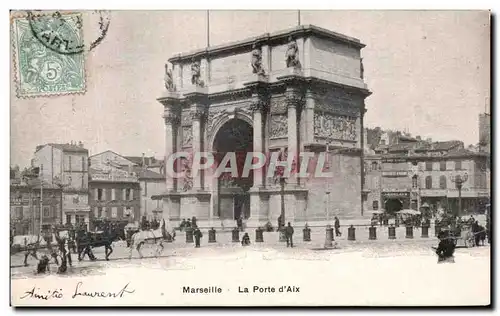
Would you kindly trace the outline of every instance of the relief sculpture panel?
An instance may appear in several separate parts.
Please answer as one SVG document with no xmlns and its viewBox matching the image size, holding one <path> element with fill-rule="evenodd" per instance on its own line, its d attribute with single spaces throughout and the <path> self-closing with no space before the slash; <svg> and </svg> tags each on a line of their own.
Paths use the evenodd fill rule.
<svg viewBox="0 0 500 316">
<path fill-rule="evenodd" d="M 190 126 L 186 126 L 182 127 L 182 147 L 184 147 L 191 146 L 192 142 L 192 127 Z"/>
<path fill-rule="evenodd" d="M 356 122 L 356 117 L 348 116 L 342 116 L 334 115 L 326 113 L 320 113 L 316 112 L 314 115 L 314 133 L 315 137 L 319 137 L 331 139 L 335 139 L 352 141 L 356 141 L 357 137 Z"/>
<path fill-rule="evenodd" d="M 270 101 L 270 112 L 273 114 L 280 114 L 287 113 L 287 106 L 286 99 L 283 97 L 280 97 L 276 98 L 272 98 Z"/>
<path fill-rule="evenodd" d="M 287 127 L 288 129 L 288 125 L 287 116 L 285 115 L 272 115 L 270 118 L 270 138 L 277 138 L 286 137 L 288 132 Z"/>
</svg>

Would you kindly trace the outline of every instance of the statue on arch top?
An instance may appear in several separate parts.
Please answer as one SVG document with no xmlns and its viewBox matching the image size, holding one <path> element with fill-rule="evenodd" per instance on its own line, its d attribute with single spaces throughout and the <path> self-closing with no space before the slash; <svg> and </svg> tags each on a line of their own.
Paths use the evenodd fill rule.
<svg viewBox="0 0 500 316">
<path fill-rule="evenodd" d="M 175 87 L 173 80 L 172 70 L 170 68 L 169 70 L 168 64 L 165 64 L 165 77 L 164 79 L 165 83 L 165 87 L 169 92 L 173 92 L 176 90 Z"/>
<path fill-rule="evenodd" d="M 288 39 L 289 43 L 288 42 L 288 47 L 286 53 L 286 67 L 289 68 L 299 69 L 302 67 L 301 66 L 298 55 L 299 51 L 297 43 L 293 38 L 291 35 Z"/>
<path fill-rule="evenodd" d="M 261 75 L 265 75 L 265 72 L 262 65 L 262 48 L 256 43 L 255 42 L 252 46 L 252 51 L 251 64 L 253 71 L 254 74 Z"/>
<path fill-rule="evenodd" d="M 194 58 L 192 59 L 191 70 L 192 77 L 191 80 L 192 84 L 196 86 L 202 87 L 204 86 L 204 82 L 201 79 L 201 66 L 200 61 L 196 61 Z"/>
</svg>

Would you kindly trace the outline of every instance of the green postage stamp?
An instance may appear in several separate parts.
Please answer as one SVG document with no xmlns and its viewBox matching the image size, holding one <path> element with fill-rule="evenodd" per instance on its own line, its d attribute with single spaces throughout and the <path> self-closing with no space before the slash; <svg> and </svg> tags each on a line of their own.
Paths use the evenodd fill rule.
<svg viewBox="0 0 500 316">
<path fill-rule="evenodd" d="M 85 93 L 85 72 L 83 46 L 82 17 L 80 13 L 64 14 L 57 14 L 36 16 L 28 12 L 28 16 L 12 18 L 12 35 L 14 55 L 14 67 L 17 93 L 17 97 L 29 97 Z"/>
</svg>

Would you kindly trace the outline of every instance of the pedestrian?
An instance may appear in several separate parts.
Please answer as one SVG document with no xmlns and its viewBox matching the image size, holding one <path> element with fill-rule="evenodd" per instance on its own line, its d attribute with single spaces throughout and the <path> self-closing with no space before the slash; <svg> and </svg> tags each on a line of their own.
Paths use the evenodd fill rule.
<svg viewBox="0 0 500 316">
<path fill-rule="evenodd" d="M 449 231 L 441 231 L 438 235 L 440 242 L 437 249 L 436 248 L 436 253 L 438 256 L 438 263 L 446 261 L 449 262 L 454 262 L 454 258 L 455 244 L 453 239 L 450 235 Z"/>
<path fill-rule="evenodd" d="M 278 231 L 281 231 L 282 225 L 283 225 L 282 220 L 282 215 L 280 215 L 277 220 L 278 224 L 277 222 L 278 226 Z"/>
<path fill-rule="evenodd" d="M 288 222 L 288 225 L 285 230 L 285 234 L 287 245 L 287 247 L 293 247 L 293 237 L 294 231 L 293 227 L 292 227 L 290 222 Z"/>
<path fill-rule="evenodd" d="M 37 273 L 39 274 L 49 272 L 49 258 L 45 255 L 43 255 L 39 261 L 37 267 Z"/>
<path fill-rule="evenodd" d="M 186 223 L 185 228 L 191 228 L 192 227 L 191 222 L 192 221 L 188 218 Z"/>
<path fill-rule="evenodd" d="M 194 215 L 191 220 L 191 227 L 196 228 L 197 228 L 197 219 Z"/>
<path fill-rule="evenodd" d="M 196 227 L 193 234 L 195 239 L 195 248 L 200 248 L 200 241 L 203 236 L 202 232 Z"/>
<path fill-rule="evenodd" d="M 239 218 L 238 216 L 237 222 L 237 226 L 240 231 L 243 231 L 243 223 L 241 215 Z"/>
<path fill-rule="evenodd" d="M 342 236 L 341 235 L 340 228 L 340 222 L 337 216 L 334 217 L 335 221 L 334 220 L 335 233 L 336 237 Z"/>
<path fill-rule="evenodd" d="M 250 238 L 248 234 L 249 233 L 245 233 L 243 237 L 242 236 L 242 240 L 241 242 L 242 246 L 246 246 L 250 245 Z"/>
<path fill-rule="evenodd" d="M 183 231 L 185 227 L 187 222 L 186 219 L 183 219 L 180 224 L 179 227 L 180 231 Z"/>
<path fill-rule="evenodd" d="M 59 274 L 66 273 L 67 269 L 67 260 L 66 256 L 61 256 L 61 260 L 62 260 L 61 264 L 58 268 L 58 269 L 57 273 Z"/>
</svg>

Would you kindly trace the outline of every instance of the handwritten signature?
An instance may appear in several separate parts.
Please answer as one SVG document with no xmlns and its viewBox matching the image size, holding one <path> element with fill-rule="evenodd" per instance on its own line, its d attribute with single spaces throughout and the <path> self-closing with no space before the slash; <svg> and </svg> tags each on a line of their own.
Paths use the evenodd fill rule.
<svg viewBox="0 0 500 316">
<path fill-rule="evenodd" d="M 93 291 L 85 290 L 83 286 L 83 282 L 79 281 L 76 285 L 75 289 L 72 293 L 71 298 L 74 299 L 78 297 L 101 298 L 122 298 L 126 294 L 132 294 L 136 291 L 128 288 L 130 283 L 128 283 L 118 291 L 114 292 L 100 291 Z M 41 290 L 35 286 L 33 288 L 24 292 L 24 295 L 20 297 L 20 299 L 33 298 L 42 300 L 61 299 L 65 297 L 65 295 L 62 289 Z"/>
</svg>

